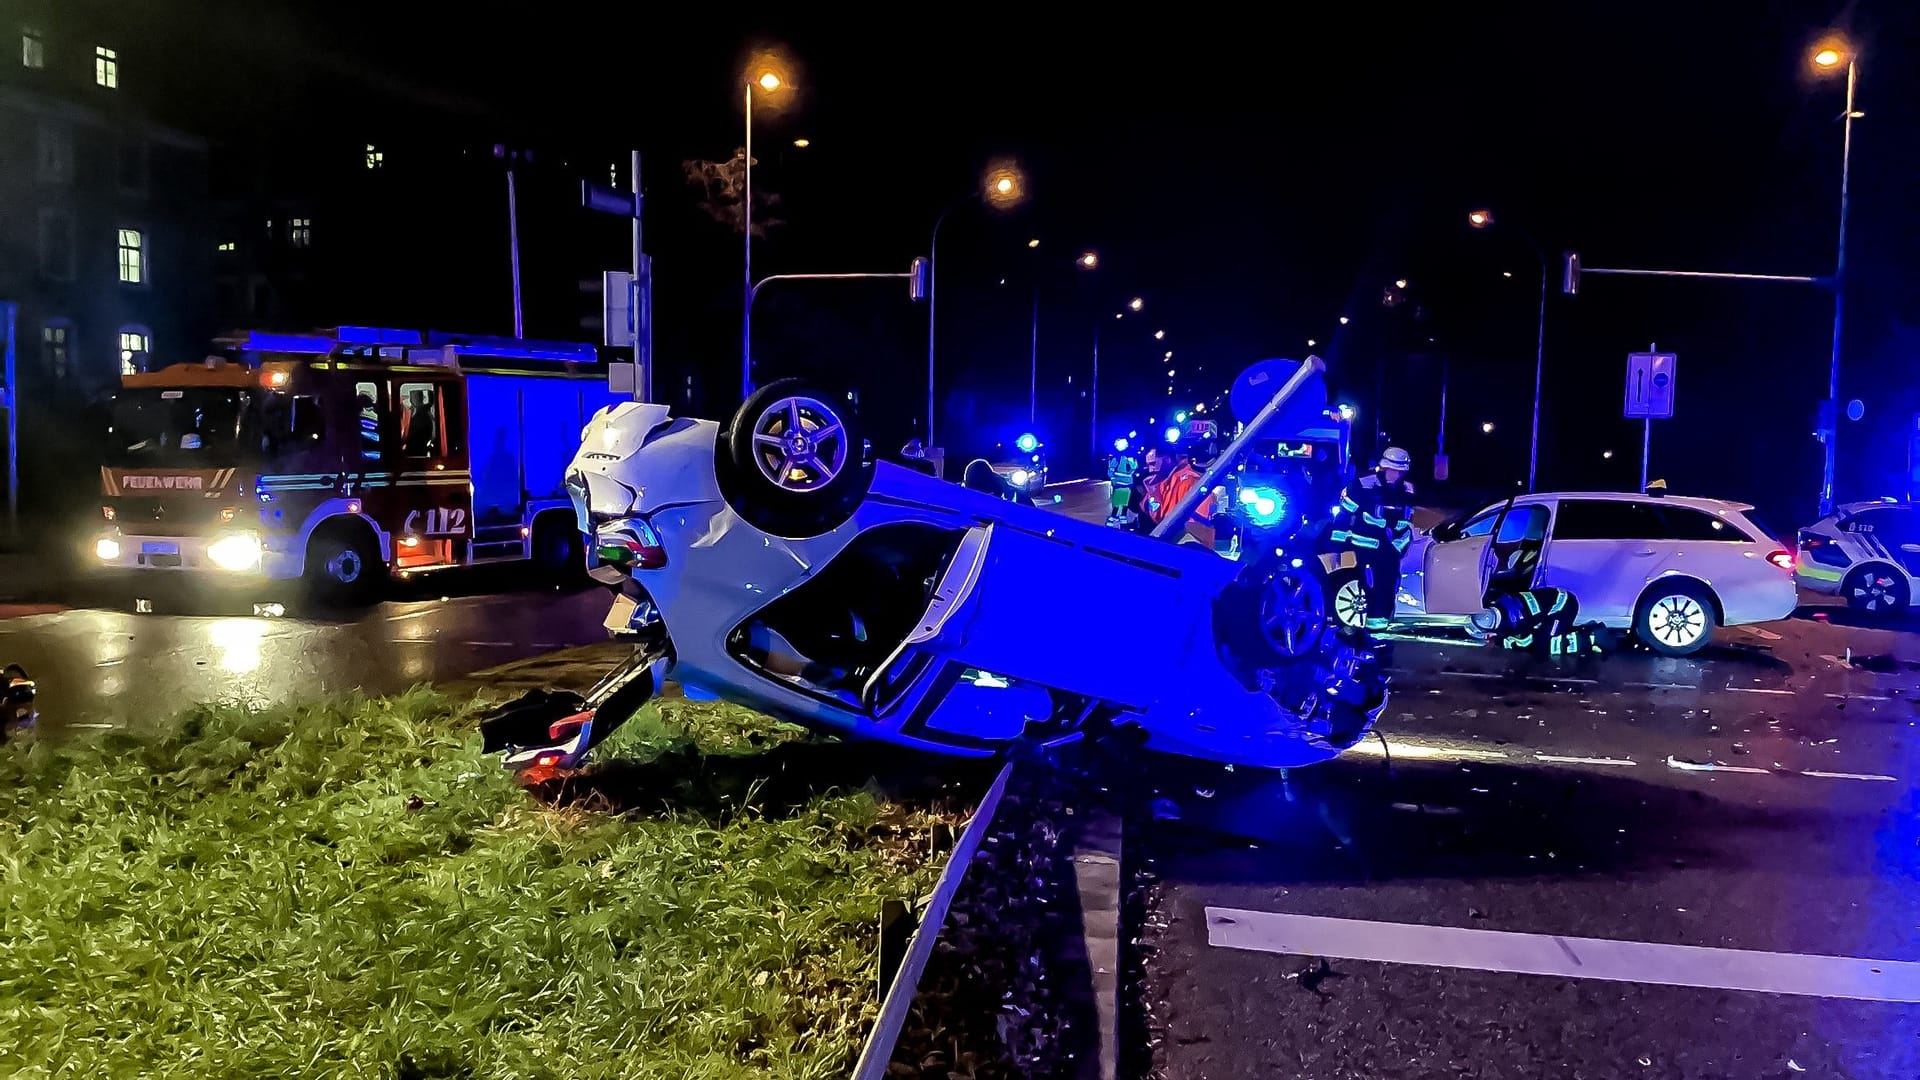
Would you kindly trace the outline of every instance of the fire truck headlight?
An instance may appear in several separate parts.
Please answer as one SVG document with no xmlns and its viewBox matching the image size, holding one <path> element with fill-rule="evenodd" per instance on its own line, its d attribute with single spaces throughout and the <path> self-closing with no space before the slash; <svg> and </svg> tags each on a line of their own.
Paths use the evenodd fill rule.
<svg viewBox="0 0 1920 1080">
<path fill-rule="evenodd" d="M 103 536 L 96 540 L 94 551 L 97 558 L 103 561 L 114 561 L 120 557 L 122 549 L 120 541 L 112 536 Z"/>
<path fill-rule="evenodd" d="M 256 569 L 261 565 L 262 545 L 259 535 L 251 533 L 231 533 L 216 540 L 207 548 L 208 559 L 222 570 L 239 571 Z"/>
</svg>

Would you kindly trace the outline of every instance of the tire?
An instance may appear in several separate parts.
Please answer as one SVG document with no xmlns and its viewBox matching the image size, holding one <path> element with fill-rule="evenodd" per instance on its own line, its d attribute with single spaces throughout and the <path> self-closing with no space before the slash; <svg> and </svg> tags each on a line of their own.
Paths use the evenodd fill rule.
<svg viewBox="0 0 1920 1080">
<path fill-rule="evenodd" d="M 1341 626 L 1351 629 L 1360 629 L 1364 627 L 1366 614 L 1366 597 L 1364 571 L 1351 569 L 1337 571 L 1327 576 L 1325 586 L 1325 601 L 1330 617 Z"/>
<path fill-rule="evenodd" d="M 1707 644 L 1717 623 L 1716 604 L 1712 593 L 1706 586 L 1696 581 L 1682 579 L 1669 583 L 1656 582 L 1643 596 L 1635 611 L 1634 630 L 1639 639 L 1655 652 L 1665 656 L 1684 657 L 1697 652 Z"/>
<path fill-rule="evenodd" d="M 586 566 L 584 538 L 574 527 L 574 519 L 570 513 L 551 512 L 538 516 L 533 523 L 530 548 L 531 559 L 537 574 L 546 582 L 562 585 L 576 584 L 585 580 Z"/>
<path fill-rule="evenodd" d="M 308 546 L 305 575 L 306 581 L 315 594 L 325 601 L 358 605 L 371 602 L 387 575 L 388 567 L 381 559 L 372 533 L 363 526 L 349 526 L 324 530 L 313 537 Z"/>
<path fill-rule="evenodd" d="M 724 496 L 735 513 L 759 530 L 788 539 L 804 539 L 828 533 L 846 522 L 865 496 L 874 476 L 871 454 L 847 393 L 832 393 L 798 379 L 782 379 L 755 390 L 738 409 L 719 443 L 716 463 Z"/>
<path fill-rule="evenodd" d="M 1249 565 L 1248 571 L 1216 600 L 1216 636 L 1236 661 L 1250 669 L 1270 671 L 1298 663 L 1316 653 L 1326 632 L 1328 620 L 1321 581 L 1310 570 L 1286 568 L 1274 560 Z"/>
<path fill-rule="evenodd" d="M 1870 615 L 1883 616 L 1904 614 L 1911 600 L 1909 588 L 1904 577 L 1898 570 L 1884 563 L 1863 564 L 1849 572 L 1843 582 L 1841 592 L 1851 609 Z"/>
</svg>

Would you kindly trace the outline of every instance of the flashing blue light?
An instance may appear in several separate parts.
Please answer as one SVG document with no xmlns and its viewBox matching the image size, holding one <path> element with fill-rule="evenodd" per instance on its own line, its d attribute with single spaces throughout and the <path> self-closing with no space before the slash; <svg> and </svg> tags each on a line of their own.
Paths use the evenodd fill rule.
<svg viewBox="0 0 1920 1080">
<path fill-rule="evenodd" d="M 1016 440 L 1016 448 L 1023 453 L 1032 453 L 1037 449 L 1039 442 L 1036 436 L 1031 433 L 1023 433 Z"/>
<path fill-rule="evenodd" d="M 1164 433 L 1165 441 L 1171 444 L 1179 442 L 1181 435 L 1181 429 L 1177 427 L 1167 427 Z"/>
<path fill-rule="evenodd" d="M 1175 423 L 1185 423 L 1188 418 L 1188 413 L 1183 410 L 1181 411 L 1177 411 L 1174 417 Z"/>
<path fill-rule="evenodd" d="M 1123 452 L 1127 451 L 1130 445 L 1128 438 L 1124 437 L 1116 438 L 1113 445 L 1116 452 Z"/>
<path fill-rule="evenodd" d="M 1250 486 L 1242 489 L 1240 499 L 1254 524 L 1264 526 L 1274 525 L 1287 515 L 1287 498 L 1276 489 L 1262 486 Z"/>
</svg>

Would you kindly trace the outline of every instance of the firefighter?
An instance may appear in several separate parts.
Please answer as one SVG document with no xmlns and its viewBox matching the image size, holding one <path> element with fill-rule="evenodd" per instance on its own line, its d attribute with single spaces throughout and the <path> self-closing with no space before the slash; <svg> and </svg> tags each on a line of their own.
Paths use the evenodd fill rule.
<svg viewBox="0 0 1920 1080">
<path fill-rule="evenodd" d="M 1330 538 L 1335 546 L 1351 550 L 1360 569 L 1366 596 L 1365 629 L 1385 630 L 1393 616 L 1400 575 L 1400 559 L 1412 538 L 1411 514 L 1415 492 L 1405 477 L 1411 466 L 1410 455 L 1402 448 L 1388 447 L 1373 470 L 1342 491 Z"/>
<path fill-rule="evenodd" d="M 1123 524 L 1132 500 L 1134 480 L 1139 470 L 1139 461 L 1128 453 L 1129 441 L 1123 437 L 1115 440 L 1114 447 L 1115 452 L 1109 457 L 1107 469 L 1111 488 L 1110 511 L 1107 521 L 1109 525 Z"/>
</svg>

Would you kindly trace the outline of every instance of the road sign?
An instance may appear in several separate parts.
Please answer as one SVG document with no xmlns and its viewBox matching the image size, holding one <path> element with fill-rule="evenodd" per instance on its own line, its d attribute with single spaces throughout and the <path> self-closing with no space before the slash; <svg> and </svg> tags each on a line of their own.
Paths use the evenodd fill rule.
<svg viewBox="0 0 1920 1080">
<path fill-rule="evenodd" d="M 1631 353 L 1628 359 L 1624 417 L 1632 419 L 1669 419 L 1674 412 L 1677 358 L 1674 353 Z"/>
<path fill-rule="evenodd" d="M 618 191 L 581 180 L 581 204 L 584 209 L 631 218 L 638 216 L 637 201 L 634 193 Z"/>
</svg>

